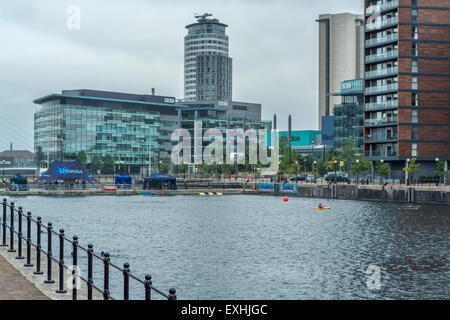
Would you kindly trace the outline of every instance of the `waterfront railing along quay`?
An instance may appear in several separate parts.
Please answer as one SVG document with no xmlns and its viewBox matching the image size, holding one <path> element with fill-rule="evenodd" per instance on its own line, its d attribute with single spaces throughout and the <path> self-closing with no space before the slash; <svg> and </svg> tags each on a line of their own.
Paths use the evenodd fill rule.
<svg viewBox="0 0 450 320">
<path fill-rule="evenodd" d="M 101 293 L 104 300 L 114 300 L 118 298 L 111 295 L 111 278 L 110 274 L 112 269 L 119 271 L 122 275 L 123 300 L 130 300 L 130 280 L 136 281 L 136 284 L 141 286 L 145 300 L 152 300 L 152 293 L 156 293 L 160 299 L 177 300 L 176 289 L 172 288 L 166 293 L 154 287 L 151 275 L 147 274 L 143 280 L 132 274 L 128 263 L 124 263 L 122 268 L 111 262 L 110 254 L 106 252 L 101 255 L 94 253 L 93 244 L 88 244 L 87 248 L 80 245 L 76 234 L 72 239 L 68 239 L 65 234 L 64 229 L 60 229 L 59 233 L 53 230 L 53 226 L 51 222 L 44 226 L 40 217 L 33 218 L 31 211 L 25 214 L 22 207 L 16 207 L 14 202 L 8 203 L 7 199 L 3 199 L 2 206 L 3 211 L 0 229 L 2 233 L 2 240 L 0 247 L 9 247 L 8 253 L 17 253 L 16 259 L 25 260 L 24 268 L 35 268 L 34 274 L 46 276 L 45 284 L 55 283 L 57 279 L 58 287 L 56 293 L 63 294 L 67 293 L 64 274 L 67 269 L 72 272 L 72 288 L 67 288 L 72 290 L 72 300 L 77 300 L 79 291 L 77 281 L 81 280 L 87 283 L 87 300 L 93 300 L 93 289 Z M 94 284 L 94 263 L 95 259 L 103 263 L 103 282 L 101 286 Z M 86 254 L 88 268 L 87 279 L 77 273 L 79 262 L 79 251 Z M 67 265 L 65 261 L 64 247 L 67 242 L 71 249 L 72 265 Z M 52 251 L 53 235 L 59 240 L 59 259 L 55 258 Z M 52 280 L 52 262 L 57 262 L 59 271 L 59 278 Z M 42 233 L 45 229 L 47 233 L 47 250 L 43 249 Z M 47 270 L 41 270 L 42 260 L 42 254 L 46 256 L 47 262 Z M 35 242 L 32 236 L 33 223 L 35 227 Z M 32 247 L 36 250 L 35 258 L 33 262 Z M 23 226 L 26 222 L 26 234 Z M 9 240 L 7 238 L 9 229 Z M 25 252 L 23 247 L 25 244 Z"/>
</svg>

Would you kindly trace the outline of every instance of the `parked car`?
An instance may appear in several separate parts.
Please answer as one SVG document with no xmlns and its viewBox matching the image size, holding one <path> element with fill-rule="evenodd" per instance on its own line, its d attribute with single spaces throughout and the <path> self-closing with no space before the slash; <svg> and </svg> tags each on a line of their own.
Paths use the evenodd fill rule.
<svg viewBox="0 0 450 320">
<path fill-rule="evenodd" d="M 316 181 L 315 176 L 313 175 L 307 175 L 306 178 L 306 180 L 304 181 L 308 182 L 312 182 Z"/>
<path fill-rule="evenodd" d="M 336 173 L 336 177 L 334 173 L 328 174 L 326 178 L 324 179 L 328 182 L 349 182 L 349 177 L 345 174 L 341 172 L 337 172 L 339 173 Z"/>
<path fill-rule="evenodd" d="M 298 182 L 299 181 L 305 181 L 307 177 L 307 176 L 303 174 L 299 174 L 301 175 L 298 175 L 295 177 L 290 178 L 290 181 Z"/>
</svg>

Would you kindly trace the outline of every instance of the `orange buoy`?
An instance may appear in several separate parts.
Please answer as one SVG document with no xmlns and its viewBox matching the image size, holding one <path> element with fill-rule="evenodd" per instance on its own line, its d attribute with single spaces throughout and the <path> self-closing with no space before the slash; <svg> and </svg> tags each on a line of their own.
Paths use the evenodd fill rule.
<svg viewBox="0 0 450 320">
<path fill-rule="evenodd" d="M 286 196 L 283 198 L 284 202 L 288 202 L 289 200 L 290 199 Z"/>
</svg>

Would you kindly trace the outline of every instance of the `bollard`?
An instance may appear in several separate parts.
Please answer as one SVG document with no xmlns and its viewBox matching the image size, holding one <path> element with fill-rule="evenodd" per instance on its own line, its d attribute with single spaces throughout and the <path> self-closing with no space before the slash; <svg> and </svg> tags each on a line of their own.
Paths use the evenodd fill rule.
<svg viewBox="0 0 450 320">
<path fill-rule="evenodd" d="M 105 252 L 104 255 L 104 293 L 103 291 L 104 300 L 109 300 L 109 294 L 110 296 L 109 287 L 109 272 L 110 254 L 107 252 Z"/>
<path fill-rule="evenodd" d="M 56 281 L 52 280 L 52 223 L 50 222 L 48 222 L 47 233 L 48 231 L 48 241 L 47 260 L 47 280 L 43 282 L 50 285 Z"/>
<path fill-rule="evenodd" d="M 27 253 L 27 263 L 23 266 L 28 267 L 33 267 L 33 264 L 31 264 L 31 223 L 31 212 L 27 212 Z"/>
<path fill-rule="evenodd" d="M 75 234 L 75 236 L 73 236 L 73 257 L 72 282 L 73 286 L 72 291 L 72 300 L 77 300 L 77 296 L 78 276 L 77 257 L 78 242 L 78 238 Z"/>
<path fill-rule="evenodd" d="M 88 291 L 88 300 L 92 300 L 92 296 L 93 278 L 93 246 L 92 244 L 88 244 L 88 279 L 87 283 Z"/>
<path fill-rule="evenodd" d="M 37 236 L 36 255 L 36 270 L 34 273 L 34 274 L 39 275 L 43 274 L 43 273 L 40 268 L 41 264 L 41 227 L 42 223 L 41 221 L 41 217 L 37 217 Z"/>
<path fill-rule="evenodd" d="M 59 240 L 59 252 L 60 250 L 59 259 L 59 287 L 56 293 L 60 293 L 60 294 L 68 292 L 64 289 L 64 229 L 60 229 Z M 50 271 L 48 272 L 51 272 L 51 268 Z M 50 248 L 49 251 L 51 251 Z"/>
<path fill-rule="evenodd" d="M 2 243 L 1 247 L 6 247 L 8 246 L 6 242 L 6 228 L 7 210 L 7 199 L 3 199 L 3 204 L 2 202 L 3 208 L 3 213 L 2 226 L 3 236 L 2 234 L 3 240 L 2 238 Z"/>
<path fill-rule="evenodd" d="M 22 231 L 22 222 L 23 208 L 21 207 L 19 207 L 18 216 L 18 256 L 15 258 L 20 260 L 25 258 L 22 255 L 22 236 L 23 238 Z"/>
<path fill-rule="evenodd" d="M 169 300 L 177 300 L 176 294 L 176 290 L 175 288 L 171 288 L 170 290 L 169 288 Z"/>
<path fill-rule="evenodd" d="M 151 288 L 152 284 L 151 277 L 152 279 L 151 275 L 147 274 L 145 277 L 144 285 L 145 289 L 145 300 L 151 300 Z"/>
<path fill-rule="evenodd" d="M 10 207 L 10 249 L 7 251 L 12 253 L 17 251 L 14 248 L 14 202 L 11 202 Z"/>
<path fill-rule="evenodd" d="M 125 262 L 123 271 L 124 279 L 124 300 L 129 300 L 129 282 L 130 266 L 127 262 L 126 264 Z"/>
</svg>

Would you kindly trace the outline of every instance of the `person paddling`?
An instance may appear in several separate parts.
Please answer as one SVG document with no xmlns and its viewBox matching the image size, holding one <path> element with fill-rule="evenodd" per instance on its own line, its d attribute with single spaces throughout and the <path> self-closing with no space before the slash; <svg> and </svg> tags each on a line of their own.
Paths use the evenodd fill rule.
<svg viewBox="0 0 450 320">
<path fill-rule="evenodd" d="M 323 207 L 324 206 L 320 203 L 318 206 L 319 209 L 322 209 Z"/>
</svg>

